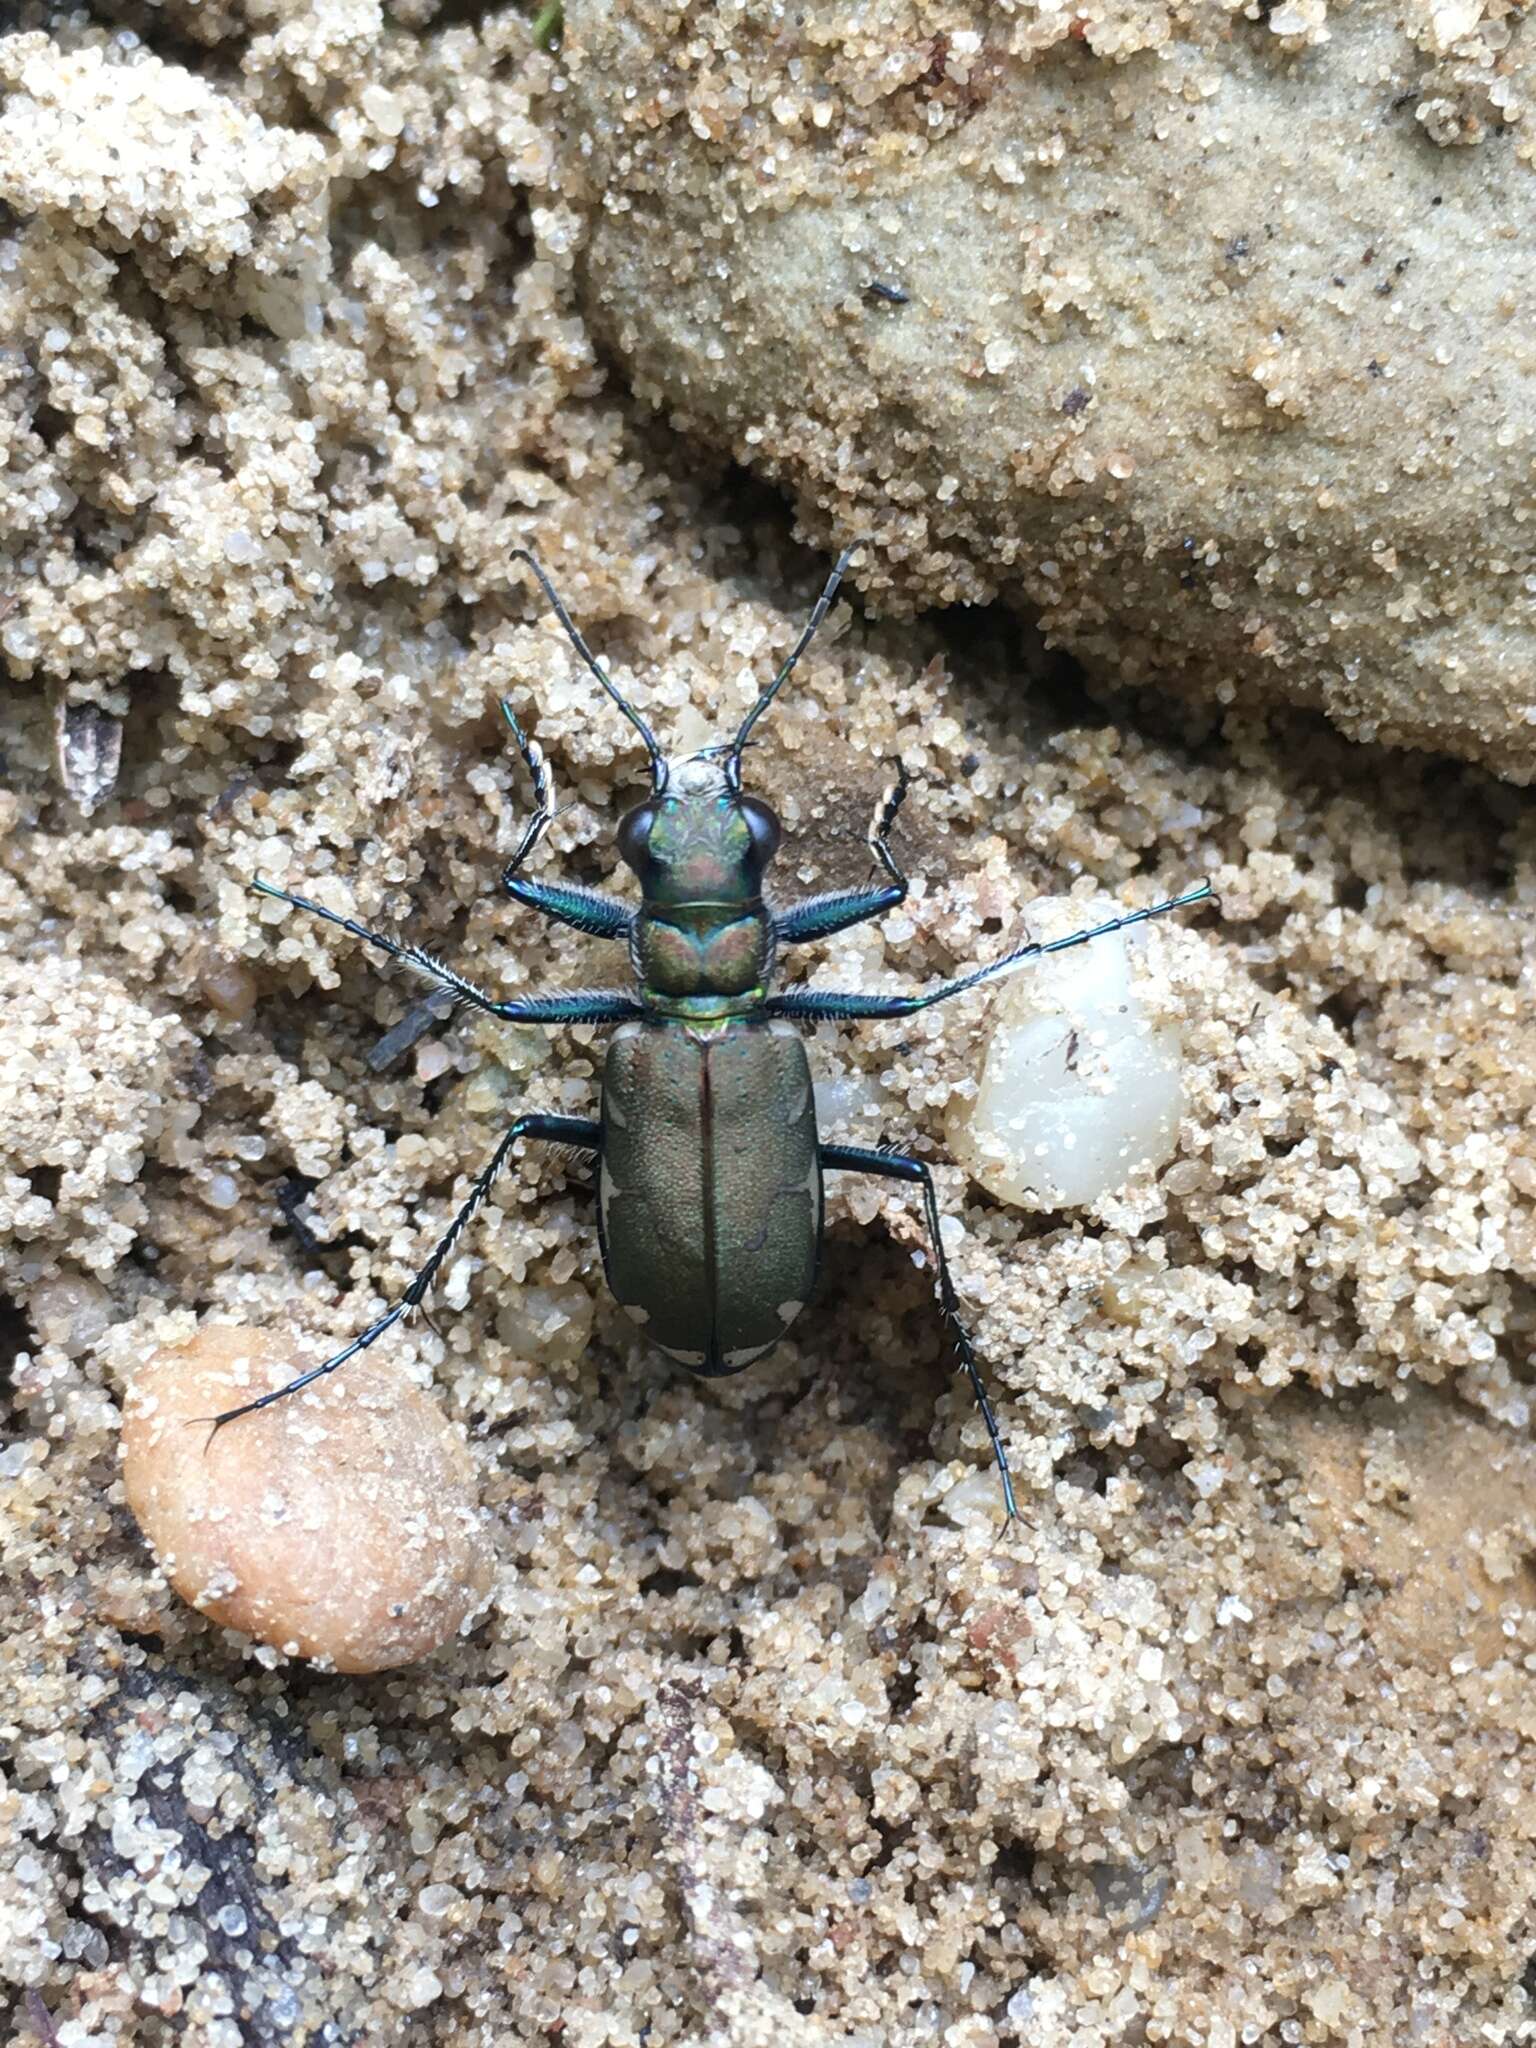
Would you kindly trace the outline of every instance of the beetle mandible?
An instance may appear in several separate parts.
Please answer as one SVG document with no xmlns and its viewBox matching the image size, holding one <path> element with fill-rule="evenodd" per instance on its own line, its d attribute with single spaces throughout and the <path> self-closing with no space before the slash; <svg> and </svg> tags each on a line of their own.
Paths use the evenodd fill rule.
<svg viewBox="0 0 1536 2048">
<path fill-rule="evenodd" d="M 840 555 L 800 637 L 731 740 L 673 761 L 591 652 L 534 555 L 519 548 L 583 664 L 638 733 L 650 762 L 651 794 L 619 822 L 616 847 L 640 883 L 640 906 L 577 884 L 529 880 L 521 872 L 556 812 L 546 757 L 503 699 L 501 708 L 532 781 L 536 807 L 501 878 L 511 897 L 554 921 L 628 946 L 633 987 L 499 1001 L 418 947 L 377 933 L 302 896 L 256 880 L 257 892 L 318 916 L 422 974 L 459 1003 L 512 1023 L 618 1025 L 605 1065 L 597 1120 L 532 1112 L 510 1125 L 452 1222 L 399 1300 L 340 1352 L 283 1386 L 213 1418 L 216 1429 L 299 1391 L 370 1346 L 419 1305 L 519 1140 L 529 1137 L 577 1149 L 598 1161 L 599 1242 L 608 1283 L 620 1307 L 658 1347 L 700 1377 L 736 1374 L 770 1351 L 796 1321 L 814 1290 L 823 1228 L 823 1175 L 830 1170 L 867 1174 L 916 1186 L 922 1196 L 940 1306 L 990 1439 L 1009 1522 L 1018 1513 L 1005 1447 L 947 1263 L 933 1178 L 921 1159 L 882 1148 L 826 1144 L 818 1132 L 802 1024 L 907 1017 L 1050 954 L 1211 897 L 1210 884 L 1047 943 L 1027 942 L 998 960 L 916 994 L 772 990 L 779 948 L 825 938 L 900 905 L 909 885 L 888 841 L 910 784 L 901 763 L 877 805 L 867 840 L 883 879 L 876 886 L 826 892 L 781 908 L 765 903 L 762 879 L 780 844 L 781 823 L 769 804 L 742 788 L 742 751 L 826 616 L 858 543 Z"/>
</svg>

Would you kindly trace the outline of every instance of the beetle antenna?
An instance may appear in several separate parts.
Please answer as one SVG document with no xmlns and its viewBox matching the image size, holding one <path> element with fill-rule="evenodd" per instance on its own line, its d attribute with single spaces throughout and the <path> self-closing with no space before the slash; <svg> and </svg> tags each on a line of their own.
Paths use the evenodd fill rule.
<svg viewBox="0 0 1536 2048">
<path fill-rule="evenodd" d="M 849 545 L 839 556 L 798 640 L 771 683 L 744 720 L 730 749 L 730 758 L 737 765 L 754 725 L 767 709 L 809 645 L 829 610 L 853 555 L 864 542 L 858 540 Z"/>
<path fill-rule="evenodd" d="M 640 735 L 648 754 L 654 788 L 660 790 L 666 781 L 666 760 L 647 722 L 622 694 L 597 660 L 571 618 L 543 567 L 529 549 L 519 547 L 511 551 L 511 559 L 525 561 L 534 572 L 559 622 L 582 661 L 604 691 L 630 721 Z"/>
</svg>

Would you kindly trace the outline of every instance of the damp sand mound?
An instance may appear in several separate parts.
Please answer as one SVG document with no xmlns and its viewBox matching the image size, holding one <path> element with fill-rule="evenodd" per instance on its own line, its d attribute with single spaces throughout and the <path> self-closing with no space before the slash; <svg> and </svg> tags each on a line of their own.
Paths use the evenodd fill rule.
<svg viewBox="0 0 1536 2048">
<path fill-rule="evenodd" d="M 574 11 L 568 160 L 593 224 L 579 272 L 583 304 L 633 385 L 675 419 L 793 491 L 809 532 L 873 536 L 886 599 L 912 607 L 1005 596 L 1102 676 L 1216 697 L 1318 706 L 1352 736 L 1456 751 L 1527 784 L 1536 776 L 1536 613 L 1532 613 L 1534 362 L 1519 309 L 1536 287 L 1532 24 L 1508 1 L 1080 0 L 908 0 L 679 10 L 661 0 L 592 0 Z"/>
</svg>

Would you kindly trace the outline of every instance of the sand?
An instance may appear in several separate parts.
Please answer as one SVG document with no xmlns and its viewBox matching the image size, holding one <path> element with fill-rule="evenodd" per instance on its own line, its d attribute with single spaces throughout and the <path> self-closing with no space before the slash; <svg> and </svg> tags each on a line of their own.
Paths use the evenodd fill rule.
<svg viewBox="0 0 1536 2048">
<path fill-rule="evenodd" d="M 838 1183 L 819 1303 L 777 1355 L 737 1381 L 702 1386 L 649 1353 L 603 1291 L 581 1169 L 527 1147 L 393 1359 L 464 1436 L 497 1557 L 484 1618 L 430 1659 L 374 1678 L 318 1672 L 198 1616 L 167 1585 L 127 1509 L 118 1464 L 123 1407 L 145 1361 L 211 1322 L 276 1330 L 309 1353 L 345 1342 L 403 1286 L 516 1109 L 590 1110 L 602 1034 L 441 1024 L 370 1064 L 420 996 L 344 935 L 250 894 L 256 874 L 416 937 L 498 990 L 593 985 L 622 971 L 610 949 L 533 921 L 495 891 L 530 798 L 494 705 L 501 691 L 548 754 L 562 799 L 542 867 L 605 884 L 641 760 L 508 556 L 531 543 L 618 676 L 674 745 L 734 724 L 795 634 L 828 567 L 774 496 L 659 422 L 595 348 L 572 285 L 584 218 L 555 180 L 563 75 L 514 13 L 439 16 L 425 6 L 264 12 L 175 6 L 113 29 L 24 17 L 0 46 L 0 317 L 5 329 L 6 788 L 0 799 L 0 1285 L 10 1398 L 4 1472 L 0 1956 L 18 2041 L 48 2013 L 63 2048 L 341 2044 L 1071 2044 L 1511 2044 L 1529 2035 L 1536 1884 L 1531 1348 L 1536 1318 L 1536 822 L 1527 796 L 1470 766 L 1349 742 L 1311 714 L 1190 704 L 1082 678 L 1003 610 L 887 620 L 841 604 L 749 761 L 791 834 L 776 874 L 785 893 L 863 878 L 868 813 L 898 750 L 915 776 L 898 843 L 916 885 L 901 913 L 829 944 L 813 972 L 848 986 L 916 986 L 1013 943 L 1042 895 L 1143 901 L 1209 877 L 1221 910 L 1163 926 L 1161 1006 L 1180 1033 L 1186 1106 L 1172 1160 L 1083 1211 L 1011 1208 L 943 1161 L 947 1118 L 975 1085 L 992 1014 L 984 995 L 904 1023 L 813 1034 L 829 1129 L 912 1144 L 935 1164 L 955 1272 L 1009 1439 L 1023 1526 L 1003 1541 L 983 1429 L 948 1364 L 914 1211 L 896 1189 Z M 111 792 L 61 781 L 59 710 L 89 704 L 122 730 Z M 110 107 L 111 148 L 64 146 Z"/>
<path fill-rule="evenodd" d="M 791 491 L 807 530 L 825 541 L 858 530 L 877 544 L 869 582 L 894 609 L 1005 597 L 1102 676 L 1236 701 L 1316 705 L 1353 737 L 1456 751 L 1524 784 L 1536 779 L 1536 613 L 1532 606 L 1536 362 L 1521 309 L 1536 288 L 1530 19 L 1505 0 L 876 0 L 679 9 L 664 0 L 587 0 L 573 22 L 569 162 L 592 223 L 578 271 L 582 305 L 637 390 L 679 423 Z"/>
</svg>

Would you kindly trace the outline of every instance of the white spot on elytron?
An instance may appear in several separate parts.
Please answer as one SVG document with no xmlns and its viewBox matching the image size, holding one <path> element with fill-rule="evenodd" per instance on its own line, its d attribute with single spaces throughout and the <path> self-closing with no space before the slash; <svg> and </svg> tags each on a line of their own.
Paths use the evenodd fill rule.
<svg viewBox="0 0 1536 2048">
<path fill-rule="evenodd" d="M 603 1099 L 603 1116 L 607 1122 L 619 1128 L 627 1128 L 628 1120 L 614 1099 L 610 1096 Z"/>
<path fill-rule="evenodd" d="M 697 1370 L 705 1363 L 706 1353 L 702 1351 L 676 1349 L 665 1346 L 659 1346 L 665 1355 L 692 1370 Z M 637 1321 L 644 1318 L 637 1316 Z M 631 1309 L 628 1313 L 635 1314 Z"/>
<path fill-rule="evenodd" d="M 800 1300 L 788 1300 L 778 1305 L 776 1312 L 786 1330 L 804 1309 L 805 1303 Z"/>
<path fill-rule="evenodd" d="M 757 1345 L 723 1353 L 723 1362 L 728 1371 L 735 1372 L 741 1370 L 765 1354 L 772 1346 Z"/>
<path fill-rule="evenodd" d="M 644 1306 L 634 1303 L 620 1302 L 620 1307 L 627 1316 L 638 1325 L 644 1326 L 650 1319 L 649 1311 Z"/>
</svg>

